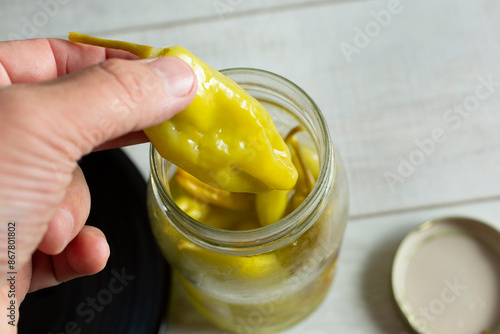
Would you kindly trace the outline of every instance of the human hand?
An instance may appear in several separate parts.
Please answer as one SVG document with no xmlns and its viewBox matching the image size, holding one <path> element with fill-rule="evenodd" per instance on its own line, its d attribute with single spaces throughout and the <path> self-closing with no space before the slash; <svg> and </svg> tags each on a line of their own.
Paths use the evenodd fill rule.
<svg viewBox="0 0 500 334">
<path fill-rule="evenodd" d="M 90 211 L 90 197 L 84 176 L 76 162 L 83 156 L 95 150 L 148 141 L 141 129 L 155 125 L 169 118 L 189 105 L 196 92 L 197 83 L 192 69 L 178 58 L 166 57 L 155 60 L 138 60 L 128 53 L 72 43 L 55 39 L 36 39 L 38 40 L 0 42 L 0 305 L 4 311 L 15 301 L 15 326 L 19 318 L 18 307 L 27 292 L 55 285 L 79 276 L 97 273 L 105 267 L 109 254 L 109 248 L 103 233 L 96 228 L 84 225 Z M 0 321 L 0 333 L 16 333 L 16 328 L 8 324 L 9 318 Z M 7 280 L 11 271 L 15 271 L 15 297 L 10 297 L 11 286 Z M 14 255 L 14 269 L 9 268 L 9 256 Z M 14 253 L 7 253 L 9 245 L 15 245 Z"/>
</svg>

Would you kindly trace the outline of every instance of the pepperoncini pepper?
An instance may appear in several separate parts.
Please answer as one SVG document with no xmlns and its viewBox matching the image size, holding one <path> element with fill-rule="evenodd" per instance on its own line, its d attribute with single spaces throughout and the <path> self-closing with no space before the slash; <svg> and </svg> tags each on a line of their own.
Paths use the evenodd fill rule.
<svg viewBox="0 0 500 334">
<path fill-rule="evenodd" d="M 293 162 L 297 169 L 298 173 L 298 179 L 293 189 L 287 190 L 272 190 L 268 192 L 255 194 L 256 211 L 259 219 L 260 225 L 265 226 L 272 224 L 285 216 L 297 208 L 304 200 L 312 190 L 319 173 L 319 162 L 317 152 L 306 146 L 301 146 L 297 139 L 296 134 L 304 130 L 300 125 L 291 130 L 285 139 L 285 143 L 289 146 Z"/>
<path fill-rule="evenodd" d="M 289 146 L 293 162 L 298 172 L 298 178 L 294 188 L 287 190 L 274 190 L 255 194 L 230 192 L 213 188 L 203 183 L 178 167 L 174 176 L 170 181 L 171 189 L 177 189 L 182 190 L 182 194 L 178 191 L 172 191 L 172 197 L 179 207 L 192 217 L 209 226 L 225 229 L 238 230 L 252 229 L 272 224 L 296 209 L 311 192 L 319 174 L 319 158 L 316 150 L 306 145 L 300 145 L 296 134 L 304 130 L 300 125 L 291 130 L 285 139 L 285 143 Z M 204 208 L 203 212 L 200 207 Z"/>
<path fill-rule="evenodd" d="M 214 188 L 204 183 L 178 167 L 175 177 L 176 182 L 186 191 L 191 195 L 208 204 L 209 203 L 229 209 L 236 210 L 248 210 L 253 208 L 254 204 L 254 198 L 253 194 L 245 193 L 234 193 Z"/>
<path fill-rule="evenodd" d="M 259 102 L 233 81 L 203 62 L 184 48 L 179 46 L 167 47 L 161 49 L 119 41 L 105 40 L 72 32 L 68 35 L 70 41 L 124 50 L 128 51 L 142 58 L 149 58 L 165 56 L 175 56 L 180 58 L 193 68 L 198 80 L 198 90 L 192 103 L 184 110 L 170 119 L 156 126 L 144 130 L 146 134 L 159 153 L 165 158 L 183 169 L 203 182 L 215 188 L 233 192 L 259 193 L 274 189 L 285 190 L 292 189 L 297 181 L 297 171 L 292 161 L 289 149 L 275 127 L 269 114 Z"/>
</svg>

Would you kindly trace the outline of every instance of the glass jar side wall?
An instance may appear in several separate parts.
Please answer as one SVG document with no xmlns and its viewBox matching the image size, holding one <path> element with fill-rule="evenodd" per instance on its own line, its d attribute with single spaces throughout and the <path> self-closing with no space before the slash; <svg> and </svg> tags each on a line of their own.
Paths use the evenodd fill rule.
<svg viewBox="0 0 500 334">
<path fill-rule="evenodd" d="M 221 328 L 229 331 L 241 333 L 271 333 L 288 327 L 298 322 L 314 310 L 324 297 L 334 277 L 337 258 L 347 220 L 347 185 L 342 164 L 338 160 L 336 180 L 331 193 L 325 200 L 325 208 L 315 223 L 304 233 L 293 242 L 269 252 L 261 254 L 243 256 L 222 254 L 207 250 L 194 244 L 179 233 L 168 219 L 168 209 L 158 201 L 155 185 L 150 183 L 148 193 L 148 204 L 153 232 L 164 255 L 172 266 L 193 303 L 201 313 Z"/>
</svg>

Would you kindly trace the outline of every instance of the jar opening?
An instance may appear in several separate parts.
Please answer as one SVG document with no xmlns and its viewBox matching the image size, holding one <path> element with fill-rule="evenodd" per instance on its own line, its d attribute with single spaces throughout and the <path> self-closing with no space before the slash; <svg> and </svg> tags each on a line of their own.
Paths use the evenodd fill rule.
<svg viewBox="0 0 500 334">
<path fill-rule="evenodd" d="M 162 158 L 152 145 L 150 151 L 151 181 L 154 195 L 161 204 L 167 219 L 179 233 L 198 246 L 220 253 L 239 255 L 249 255 L 269 251 L 290 242 L 297 238 L 311 226 L 324 209 L 325 203 L 333 187 L 336 174 L 336 165 L 333 148 L 327 124 L 320 110 L 310 97 L 299 87 L 290 81 L 276 74 L 262 70 L 247 68 L 235 68 L 220 71 L 225 75 L 236 82 L 260 101 L 266 100 L 270 103 L 278 104 L 292 114 L 307 130 L 316 147 L 320 162 L 320 170 L 318 178 L 312 190 L 298 208 L 280 220 L 270 225 L 251 230 L 239 231 L 218 229 L 204 224 L 192 218 L 177 206 L 167 190 L 171 163 Z"/>
</svg>

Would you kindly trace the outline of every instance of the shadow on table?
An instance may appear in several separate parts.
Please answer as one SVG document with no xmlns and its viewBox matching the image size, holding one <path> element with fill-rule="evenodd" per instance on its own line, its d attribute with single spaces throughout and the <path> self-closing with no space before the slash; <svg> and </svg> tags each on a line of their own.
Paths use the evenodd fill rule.
<svg viewBox="0 0 500 334">
<path fill-rule="evenodd" d="M 400 312 L 392 294 L 391 277 L 392 264 L 398 247 L 404 236 L 404 233 L 398 239 L 397 235 L 381 241 L 378 248 L 369 257 L 367 262 L 364 266 L 363 275 L 361 282 L 361 289 L 367 310 L 373 320 L 373 323 L 376 324 L 381 332 L 389 334 L 409 334 L 415 332 L 406 323 Z"/>
</svg>

